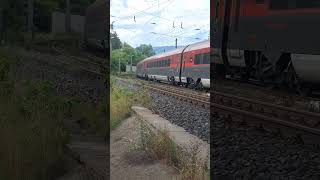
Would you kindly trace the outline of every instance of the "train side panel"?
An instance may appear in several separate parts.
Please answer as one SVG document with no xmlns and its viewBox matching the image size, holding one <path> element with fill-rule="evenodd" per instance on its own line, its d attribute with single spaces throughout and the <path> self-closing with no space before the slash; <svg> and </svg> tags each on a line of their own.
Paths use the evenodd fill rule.
<svg viewBox="0 0 320 180">
<path fill-rule="evenodd" d="M 319 75 L 320 59 L 320 5 L 319 1 L 312 0 L 308 1 L 302 0 L 291 1 L 267 0 L 262 1 L 250 0 L 214 0 L 211 4 L 211 8 L 214 12 L 212 14 L 212 22 L 213 44 L 212 59 L 215 64 L 223 64 L 228 67 L 247 68 L 251 69 L 251 67 L 256 68 L 254 64 L 259 60 L 256 53 L 260 53 L 268 60 L 269 66 L 265 66 L 259 73 L 262 74 L 264 69 L 272 67 L 281 69 L 281 71 L 271 70 L 265 73 L 265 77 L 271 77 L 281 73 L 285 73 L 284 69 L 288 67 L 292 63 L 295 70 L 300 79 L 305 82 L 320 83 L 320 73 Z M 257 74 L 257 77 L 264 77 Z M 289 58 L 287 58 L 286 54 L 289 54 Z"/>
</svg>

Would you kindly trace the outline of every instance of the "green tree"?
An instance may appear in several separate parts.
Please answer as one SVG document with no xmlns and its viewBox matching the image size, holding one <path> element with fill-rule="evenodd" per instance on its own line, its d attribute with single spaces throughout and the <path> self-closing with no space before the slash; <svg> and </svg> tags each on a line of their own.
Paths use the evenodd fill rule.
<svg viewBox="0 0 320 180">
<path fill-rule="evenodd" d="M 120 49 L 122 44 L 116 32 L 114 33 L 110 33 L 111 37 L 111 41 L 112 49 Z"/>
<path fill-rule="evenodd" d="M 121 69 L 123 72 L 125 69 L 125 65 L 130 64 L 131 60 L 131 56 L 133 56 L 133 65 L 135 65 L 135 60 L 137 55 L 135 49 L 128 44 L 124 42 L 122 48 L 120 49 L 114 49 L 111 54 L 111 71 L 114 72 L 118 72 L 119 70 L 119 61 L 120 59 Z"/>
<path fill-rule="evenodd" d="M 152 47 L 152 45 L 141 44 L 139 47 L 136 47 L 136 51 L 139 53 L 140 53 L 145 56 L 148 57 L 155 55 L 155 53 Z"/>
<path fill-rule="evenodd" d="M 25 10 L 24 7 L 24 0 L 0 0 L 0 4 L 1 8 L 0 13 L 1 13 L 0 18 L 1 18 L 0 23 L 1 37 L 0 41 L 5 40 L 12 39 L 12 38 L 16 39 L 21 37 L 21 33 L 19 35 L 18 32 L 21 32 L 25 29 L 26 19 L 26 17 L 23 10 Z"/>
</svg>

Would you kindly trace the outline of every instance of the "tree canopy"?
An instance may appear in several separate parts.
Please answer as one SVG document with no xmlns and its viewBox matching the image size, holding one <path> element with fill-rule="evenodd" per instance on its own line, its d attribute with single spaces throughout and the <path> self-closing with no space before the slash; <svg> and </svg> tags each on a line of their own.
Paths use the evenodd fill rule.
<svg viewBox="0 0 320 180">
<path fill-rule="evenodd" d="M 140 61 L 148 57 L 155 55 L 155 53 L 151 45 L 142 44 L 138 47 L 134 48 L 125 42 L 122 43 L 118 37 L 116 33 L 113 34 L 115 38 L 111 40 L 112 47 L 111 58 L 111 71 L 114 72 L 118 72 L 119 70 L 119 60 L 121 65 L 121 70 L 124 71 L 125 69 L 125 65 L 130 64 L 131 62 L 131 57 L 133 65 L 135 65 Z M 120 48 L 119 46 L 120 43 Z"/>
<path fill-rule="evenodd" d="M 28 1 L 22 0 L 0 0 L 0 13 L 2 13 L 0 16 L 0 30 L 5 31 L 11 29 L 19 31 L 25 30 L 25 26 L 27 22 L 27 16 L 28 10 L 26 6 Z M 53 11 L 60 11 L 65 12 L 65 0 L 34 0 L 34 24 L 37 29 L 35 30 L 42 32 L 49 32 L 51 29 L 51 15 Z M 71 0 L 71 14 L 85 15 L 85 12 L 88 6 L 96 0 Z"/>
</svg>

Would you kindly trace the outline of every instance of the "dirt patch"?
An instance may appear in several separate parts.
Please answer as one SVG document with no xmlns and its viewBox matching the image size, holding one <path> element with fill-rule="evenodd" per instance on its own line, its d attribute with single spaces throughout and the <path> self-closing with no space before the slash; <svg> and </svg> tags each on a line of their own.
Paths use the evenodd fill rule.
<svg viewBox="0 0 320 180">
<path fill-rule="evenodd" d="M 158 179 L 178 179 L 178 173 L 176 169 L 172 167 L 166 165 L 158 161 L 151 159 L 148 154 L 139 147 L 140 141 L 140 126 L 138 121 L 135 117 L 131 117 L 123 122 L 118 128 L 111 132 L 110 151 L 110 174 L 111 174 L 110 178 L 114 180 L 118 180 L 127 179 L 129 176 L 131 180 L 135 180 L 154 179 L 155 177 Z"/>
<path fill-rule="evenodd" d="M 139 150 L 135 150 L 130 152 L 125 153 L 125 155 L 124 156 L 127 161 L 128 164 L 133 165 L 146 165 L 151 164 L 149 165 L 156 163 L 154 159 L 147 154 L 146 153 L 145 151 Z"/>
</svg>

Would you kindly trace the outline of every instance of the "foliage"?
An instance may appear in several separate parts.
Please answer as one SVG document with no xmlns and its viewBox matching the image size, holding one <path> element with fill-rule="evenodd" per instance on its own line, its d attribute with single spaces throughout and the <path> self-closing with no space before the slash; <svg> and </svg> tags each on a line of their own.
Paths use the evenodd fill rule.
<svg viewBox="0 0 320 180">
<path fill-rule="evenodd" d="M 111 87 L 110 98 L 110 121 L 111 119 L 110 126 L 111 130 L 115 129 L 124 119 L 130 116 L 132 103 L 132 99 L 133 95 L 130 91 L 120 88 L 113 83 L 115 82 L 113 82 Z"/>
<path fill-rule="evenodd" d="M 151 45 L 149 45 L 143 44 L 138 47 L 134 48 L 132 47 L 128 44 L 126 42 L 122 43 L 121 42 L 116 33 L 110 36 L 114 36 L 114 37 L 111 41 L 112 45 L 111 60 L 111 72 L 118 72 L 119 70 L 119 59 L 120 61 L 121 67 L 121 71 L 125 71 L 125 65 L 127 64 L 131 64 L 131 57 L 132 59 L 132 64 L 135 65 L 140 61 L 155 54 Z M 118 48 L 120 43 L 120 48 Z"/>
<path fill-rule="evenodd" d="M 23 9 L 24 1 L 22 0 L 2 0 L 0 5 L 2 9 L 2 29 L 5 30 L 13 30 L 17 31 L 18 30 L 22 30 L 22 25 L 26 23 L 26 20 L 22 10 L 21 12 L 21 9 Z"/>
<path fill-rule="evenodd" d="M 113 77 L 111 82 L 110 103 L 110 120 L 111 120 L 110 124 L 111 130 L 112 130 L 118 126 L 124 119 L 130 116 L 131 112 L 131 106 L 136 105 L 147 107 L 150 105 L 151 101 L 150 97 L 147 94 L 146 90 L 144 89 L 134 92 L 133 92 L 129 90 L 118 86 L 116 83 L 114 78 Z"/>
<path fill-rule="evenodd" d="M 27 23 L 27 14 L 28 12 L 27 7 L 23 6 L 28 2 L 25 0 L 0 0 L 0 14 L 1 12 L 0 19 L 2 16 L 2 23 L 0 28 L 5 32 L 9 32 L 13 31 L 18 32 L 25 31 Z M 51 28 L 51 15 L 53 11 L 65 11 L 65 0 L 34 0 L 34 24 L 37 29 L 34 29 L 40 32 L 50 32 Z M 93 0 L 71 0 L 71 13 L 74 14 L 85 15 L 86 10 L 89 5 L 95 1 Z M 1 23 L 1 18 L 0 22 Z"/>
<path fill-rule="evenodd" d="M 139 53 L 146 56 L 147 57 L 149 57 L 155 55 L 155 51 L 154 53 L 152 46 L 150 44 L 148 45 L 143 44 L 141 45 L 140 46 L 136 48 L 137 53 Z"/>
<path fill-rule="evenodd" d="M 78 98 L 72 98 L 67 101 L 68 105 L 68 116 L 71 121 L 75 122 L 75 121 L 79 123 L 81 132 L 75 132 L 78 133 L 82 133 L 82 135 L 88 134 L 92 134 L 100 136 L 105 136 L 107 132 L 106 123 L 105 118 L 106 120 L 106 102 L 105 100 L 101 100 L 101 101 L 97 106 L 93 106 L 93 105 L 82 100 Z"/>
<path fill-rule="evenodd" d="M 55 178 L 65 170 L 63 165 L 64 159 L 63 146 L 67 143 L 68 139 L 66 132 L 63 128 L 63 120 L 65 117 L 66 107 L 63 99 L 57 98 L 54 94 L 53 89 L 48 82 L 38 83 L 25 82 L 19 83 L 8 80 L 4 80 L 0 82 L 1 93 L 0 94 L 0 143 L 2 147 L 0 150 L 0 179 L 6 179 L 10 180 L 21 179 L 50 179 Z"/>
<path fill-rule="evenodd" d="M 117 50 L 115 49 L 120 49 L 122 45 L 122 44 L 116 32 L 112 33 L 110 33 L 111 39 L 111 41 L 112 49 Z"/>
</svg>

